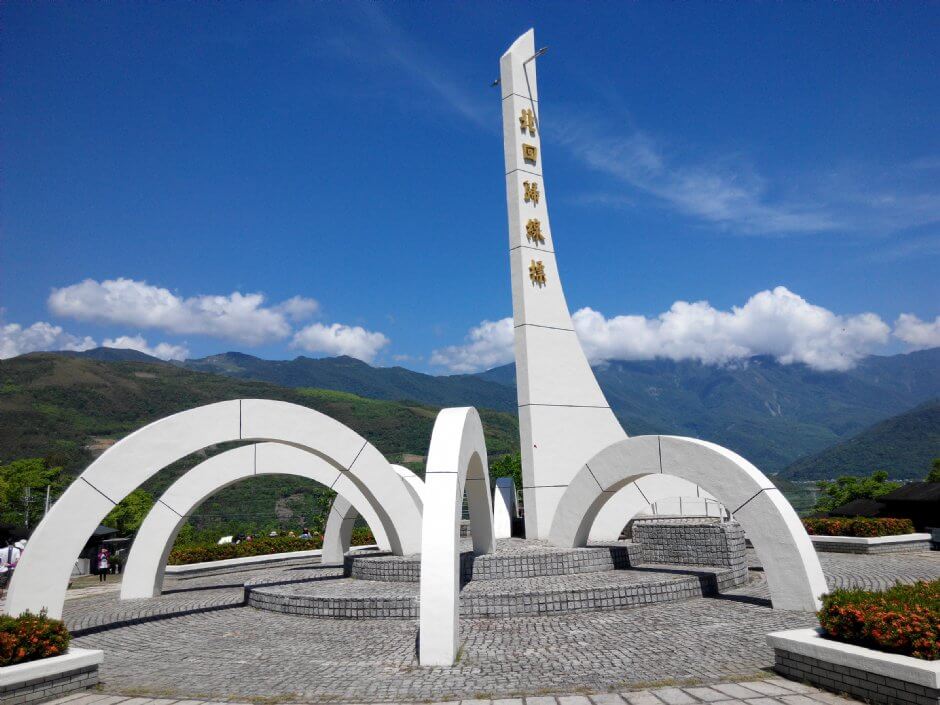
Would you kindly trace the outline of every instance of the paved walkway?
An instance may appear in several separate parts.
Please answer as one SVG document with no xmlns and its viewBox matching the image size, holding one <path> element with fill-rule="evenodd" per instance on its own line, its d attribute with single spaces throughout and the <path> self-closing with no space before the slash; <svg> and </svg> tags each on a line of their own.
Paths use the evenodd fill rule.
<svg viewBox="0 0 940 705">
<path fill-rule="evenodd" d="M 105 693 L 177 699 L 283 702 L 414 702 L 567 693 L 616 693 L 667 683 L 683 685 L 683 691 L 657 690 L 650 704 L 693 702 L 717 695 L 694 687 L 715 688 L 731 701 L 744 699 L 762 685 L 740 690 L 719 681 L 750 680 L 768 675 L 774 656 L 765 642 L 766 632 L 815 625 L 812 614 L 770 609 L 763 572 L 752 570 L 749 584 L 723 595 L 618 611 L 496 619 L 464 619 L 461 623 L 461 655 L 455 667 L 420 667 L 414 658 L 417 629 L 415 620 L 342 620 L 307 618 L 261 611 L 243 606 L 241 585 L 259 572 L 242 571 L 167 582 L 168 592 L 157 599 L 119 602 L 113 593 L 67 601 L 64 614 L 71 629 L 79 630 L 75 645 L 106 650 L 101 686 Z M 888 587 L 896 581 L 940 577 L 940 551 L 891 556 L 820 555 L 831 584 Z M 753 697 L 755 703 L 808 704 L 794 689 L 790 695 L 766 693 Z M 271 576 L 288 577 L 297 567 L 285 566 Z M 627 701 L 639 705 L 644 696 L 628 692 Z M 587 701 L 558 700 L 558 705 L 590 705 Z M 622 705 L 616 698 L 604 703 L 597 695 L 594 705 Z M 554 705 L 530 698 L 528 705 Z M 757 700 L 764 696 L 790 699 Z"/>
<path fill-rule="evenodd" d="M 434 705 L 692 705 L 698 703 L 715 703 L 721 705 L 738 705 L 742 703 L 753 705 L 849 705 L 854 701 L 804 685 L 778 678 L 768 678 L 760 680 L 718 683 L 707 686 L 669 686 L 651 689 L 593 695 L 530 696 L 514 698 L 451 701 Z M 112 696 L 101 693 L 84 693 L 67 696 L 51 702 L 50 705 L 159 705 L 214 705 L 208 701 Z"/>
</svg>

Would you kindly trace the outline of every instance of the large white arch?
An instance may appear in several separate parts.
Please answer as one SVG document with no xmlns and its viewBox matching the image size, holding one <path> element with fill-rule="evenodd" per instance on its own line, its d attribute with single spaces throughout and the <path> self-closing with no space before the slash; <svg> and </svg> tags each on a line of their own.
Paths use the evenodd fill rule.
<svg viewBox="0 0 940 705">
<path fill-rule="evenodd" d="M 388 541 L 377 513 L 356 485 L 343 473 L 320 457 L 302 449 L 277 443 L 262 443 L 244 446 L 218 454 L 187 471 L 166 490 L 148 514 L 137 533 L 129 553 L 121 584 L 120 599 L 137 599 L 154 597 L 161 593 L 167 559 L 180 530 L 194 510 L 209 497 L 226 487 L 250 477 L 277 474 L 297 476 L 313 480 L 335 491 L 355 504 L 359 510 L 352 517 L 353 523 L 360 511 L 372 528 L 378 543 L 388 549 Z M 340 541 L 343 533 L 335 531 L 329 534 L 330 541 Z M 325 534 L 323 551 L 326 555 L 328 542 Z M 330 544 L 332 556 L 335 547 Z"/>
<path fill-rule="evenodd" d="M 406 554 L 420 550 L 421 512 L 400 478 L 377 449 L 345 425 L 312 409 L 280 401 L 247 399 L 221 402 L 181 412 L 152 423 L 127 436 L 103 453 L 75 480 L 38 525 L 15 572 L 4 609 L 7 614 L 16 615 L 28 610 L 37 613 L 45 608 L 51 617 L 60 617 L 72 565 L 85 542 L 115 504 L 168 464 L 211 445 L 242 440 L 272 441 L 297 446 L 322 457 L 340 471 L 344 472 L 376 509 L 394 552 Z M 375 499 L 376 493 L 391 499 L 380 505 Z"/>
<path fill-rule="evenodd" d="M 438 415 L 432 433 L 425 474 L 420 589 L 419 661 L 423 665 L 452 665 L 456 657 L 459 628 L 459 528 L 464 490 L 467 494 L 474 554 L 493 553 L 495 545 L 487 456 L 482 424 L 476 410 L 472 407 L 444 409 Z"/>
<path fill-rule="evenodd" d="M 671 436 L 640 436 L 626 439 L 610 445 L 591 459 L 572 480 L 559 503 L 550 534 L 550 541 L 556 545 L 570 547 L 585 545 L 592 525 L 603 505 L 623 487 L 646 475 L 661 474 L 672 475 L 701 485 L 727 507 L 746 530 L 762 563 L 775 608 L 814 611 L 820 607 L 820 597 L 828 591 L 820 563 L 810 540 L 796 513 L 777 488 L 758 469 L 743 458 L 721 446 L 695 439 Z"/>
<path fill-rule="evenodd" d="M 659 474 L 646 476 L 626 485 L 607 501 L 598 513 L 589 533 L 589 541 L 613 541 L 618 540 L 625 526 L 637 515 L 651 510 L 655 503 L 674 498 L 686 498 L 700 506 L 704 502 L 717 504 L 715 498 L 694 483 L 672 476 Z M 678 514 L 692 513 L 684 510 Z M 703 514 L 708 514 L 707 509 Z"/>
</svg>

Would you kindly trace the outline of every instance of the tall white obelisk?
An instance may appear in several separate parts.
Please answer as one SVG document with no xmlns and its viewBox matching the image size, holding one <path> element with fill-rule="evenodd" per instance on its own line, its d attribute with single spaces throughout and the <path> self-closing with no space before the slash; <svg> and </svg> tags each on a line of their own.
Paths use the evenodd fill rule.
<svg viewBox="0 0 940 705">
<path fill-rule="evenodd" d="M 547 538 L 558 501 L 572 478 L 594 454 L 626 436 L 601 391 L 575 333 L 558 272 L 548 214 L 543 171 L 539 102 L 533 29 L 518 38 L 500 60 L 502 103 L 516 364 L 526 532 L 528 538 Z M 576 245 L 569 236 L 568 247 Z"/>
</svg>

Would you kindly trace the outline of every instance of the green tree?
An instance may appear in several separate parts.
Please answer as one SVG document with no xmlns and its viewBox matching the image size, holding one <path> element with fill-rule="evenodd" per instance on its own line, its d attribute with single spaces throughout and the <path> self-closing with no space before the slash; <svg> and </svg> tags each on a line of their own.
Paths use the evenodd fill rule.
<svg viewBox="0 0 940 705">
<path fill-rule="evenodd" d="M 853 500 L 858 499 L 874 499 L 900 487 L 901 483 L 888 481 L 888 473 L 884 471 L 878 471 L 868 477 L 842 476 L 833 481 L 820 481 L 816 484 L 820 494 L 814 509 L 820 512 L 826 512 Z"/>
<path fill-rule="evenodd" d="M 14 461 L 6 465 L 0 466 L 0 522 L 24 526 L 28 521 L 30 526 L 35 525 L 41 517 L 43 512 L 47 487 L 50 488 L 50 497 L 56 499 L 69 482 L 61 467 L 50 467 L 44 458 L 29 458 Z"/>
<path fill-rule="evenodd" d="M 521 453 L 517 452 L 503 455 L 492 462 L 490 466 L 490 473 L 491 483 L 495 484 L 495 479 L 501 477 L 512 477 L 517 491 L 523 489 L 522 480 Z"/>
<path fill-rule="evenodd" d="M 936 482 L 940 483 L 940 458 L 935 458 L 932 462 L 932 468 L 928 474 L 926 478 L 926 482 Z"/>
<path fill-rule="evenodd" d="M 119 530 L 123 534 L 133 533 L 138 529 L 154 504 L 153 496 L 144 490 L 138 489 L 132 492 L 113 508 L 104 520 L 103 525 Z"/>
</svg>

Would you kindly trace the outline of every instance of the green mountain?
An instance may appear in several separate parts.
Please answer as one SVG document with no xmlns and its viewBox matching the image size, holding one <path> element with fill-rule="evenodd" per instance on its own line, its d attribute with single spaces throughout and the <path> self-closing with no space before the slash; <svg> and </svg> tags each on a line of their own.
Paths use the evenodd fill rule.
<svg viewBox="0 0 940 705">
<path fill-rule="evenodd" d="M 266 381 L 288 387 L 311 387 L 349 392 L 365 397 L 394 400 L 415 400 L 438 406 L 472 406 L 515 412 L 516 406 L 515 390 L 504 385 L 486 381 L 472 375 L 435 376 L 419 373 L 400 367 L 376 368 L 352 357 L 344 356 L 332 358 L 314 359 L 301 356 L 291 360 L 266 360 L 238 352 L 230 352 L 180 363 L 188 369 L 226 375 L 231 377 Z"/>
<path fill-rule="evenodd" d="M 90 357 L 37 353 L 0 361 L 0 464 L 27 457 L 45 457 L 54 465 L 61 465 L 74 474 L 84 468 L 95 455 L 126 434 L 158 418 L 200 405 L 234 398 L 262 398 L 289 401 L 321 411 L 359 432 L 393 461 L 402 461 L 421 472 L 438 407 L 414 402 L 405 403 L 364 398 L 348 393 L 306 388 L 288 388 L 266 383 L 197 372 L 160 362 L 103 362 Z M 200 517 L 263 518 L 269 520 L 276 516 L 310 516 L 320 511 L 327 492 L 304 480 L 286 477 L 267 477 L 247 480 L 219 493 L 200 508 Z M 518 450 L 518 427 L 514 415 L 481 409 L 490 456 Z M 219 447 L 191 456 L 158 473 L 143 488 L 158 495 L 182 473 L 211 454 L 226 449 Z"/>
<path fill-rule="evenodd" d="M 783 365 L 768 357 L 756 357 L 725 366 L 707 365 L 692 361 L 610 361 L 594 367 L 598 380 L 618 418 L 629 434 L 670 433 L 699 437 L 725 445 L 748 458 L 767 473 L 778 473 L 795 461 L 847 439 L 871 425 L 940 396 L 940 348 L 901 355 L 867 357 L 848 372 L 818 372 L 802 364 Z M 238 353 L 226 353 L 180 364 L 187 368 L 243 379 L 265 380 L 286 387 L 313 387 L 350 392 L 375 399 L 412 400 L 437 406 L 468 404 L 513 412 L 516 406 L 514 365 L 508 365 L 474 375 L 432 376 L 399 368 L 376 368 L 348 357 L 272 361 Z M 97 351 L 76 354 L 101 359 L 115 352 Z"/>
<path fill-rule="evenodd" d="M 876 470 L 886 470 L 892 479 L 924 479 L 934 458 L 940 457 L 940 398 L 914 409 L 875 424 L 858 434 L 823 451 L 797 461 L 786 468 L 780 475 L 796 480 L 824 479 L 842 475 L 867 475 Z"/>
</svg>

